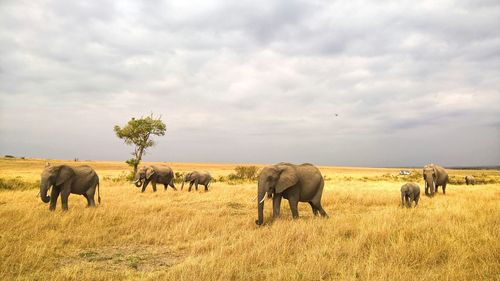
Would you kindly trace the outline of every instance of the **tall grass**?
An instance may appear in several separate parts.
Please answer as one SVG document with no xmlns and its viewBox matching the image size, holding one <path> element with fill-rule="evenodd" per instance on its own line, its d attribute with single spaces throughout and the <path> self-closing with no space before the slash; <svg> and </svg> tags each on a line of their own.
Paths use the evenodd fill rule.
<svg viewBox="0 0 500 281">
<path fill-rule="evenodd" d="M 95 167 L 102 179 L 101 190 L 102 204 L 93 209 L 85 208 L 86 202 L 82 196 L 70 195 L 68 212 L 62 212 L 59 201 L 56 212 L 49 212 L 48 207 L 36 197 L 37 190 L 0 191 L 0 280 L 273 280 L 499 280 L 500 244 L 497 239 L 500 226 L 500 184 L 489 184 L 472 187 L 449 185 L 446 195 L 439 194 L 431 199 L 424 197 L 416 209 L 400 208 L 399 188 L 402 182 L 392 180 L 364 181 L 363 176 L 380 177 L 391 171 L 322 167 L 323 174 L 330 179 L 326 183 L 322 205 L 331 217 L 327 219 L 313 217 L 309 204 L 299 203 L 300 219 L 292 220 L 287 201 L 282 202 L 282 217 L 273 221 L 271 217 L 271 201 L 266 201 L 265 226 L 256 227 L 256 183 L 244 183 L 237 185 L 219 182 L 213 184 L 209 192 L 165 191 L 161 189 L 154 194 L 149 187 L 144 194 L 129 183 L 112 180 L 129 168 L 111 163 L 94 162 L 89 164 Z M 31 169 L 0 163 L 0 173 L 24 174 L 23 181 L 33 182 L 39 179 L 40 165 L 34 163 Z M 207 165 L 201 167 L 217 177 L 229 175 L 235 166 Z M 187 171 L 185 164 L 169 164 L 177 171 Z M 499 171 L 485 171 L 495 177 Z"/>
</svg>

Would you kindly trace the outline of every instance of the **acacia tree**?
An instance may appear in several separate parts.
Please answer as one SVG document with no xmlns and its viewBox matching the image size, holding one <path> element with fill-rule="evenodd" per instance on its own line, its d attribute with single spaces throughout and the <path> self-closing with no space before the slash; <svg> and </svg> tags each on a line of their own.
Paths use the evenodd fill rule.
<svg viewBox="0 0 500 281">
<path fill-rule="evenodd" d="M 134 175 L 137 171 L 137 168 L 141 161 L 142 156 L 146 154 L 146 149 L 155 145 L 155 142 L 150 138 L 154 135 L 159 136 L 165 135 L 166 129 L 166 125 L 162 122 L 161 117 L 154 118 L 152 113 L 149 117 L 142 117 L 138 119 L 132 118 L 123 128 L 117 125 L 114 126 L 114 130 L 118 138 L 123 139 L 126 145 L 134 145 L 133 157 L 125 162 L 134 168 Z"/>
</svg>

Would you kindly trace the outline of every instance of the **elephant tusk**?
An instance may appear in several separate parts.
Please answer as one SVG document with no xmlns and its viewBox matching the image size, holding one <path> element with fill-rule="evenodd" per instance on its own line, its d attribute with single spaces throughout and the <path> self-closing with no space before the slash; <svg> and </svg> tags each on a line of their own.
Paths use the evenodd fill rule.
<svg viewBox="0 0 500 281">
<path fill-rule="evenodd" d="M 266 198 L 266 196 L 264 196 L 260 202 L 259 203 L 259 204 L 263 203 Z"/>
<path fill-rule="evenodd" d="M 140 187 L 142 184 L 142 183 L 141 179 L 137 179 L 139 180 L 135 180 L 133 183 L 136 187 Z"/>
</svg>

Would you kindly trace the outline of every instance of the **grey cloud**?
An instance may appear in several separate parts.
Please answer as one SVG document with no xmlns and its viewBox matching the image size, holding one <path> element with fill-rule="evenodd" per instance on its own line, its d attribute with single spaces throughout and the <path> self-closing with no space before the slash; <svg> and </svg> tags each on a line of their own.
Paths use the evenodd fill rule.
<svg viewBox="0 0 500 281">
<path fill-rule="evenodd" d="M 130 117 L 159 113 L 167 121 L 168 133 L 146 157 L 152 160 L 187 161 L 265 162 L 289 161 L 347 165 L 419 165 L 429 161 L 452 165 L 497 164 L 500 159 L 498 113 L 500 73 L 499 43 L 500 6 L 494 1 L 444 3 L 403 1 L 366 2 L 362 1 L 207 1 L 194 5 L 181 1 L 115 2 L 56 1 L 36 2 L 1 1 L 0 13 L 0 135 L 0 153 L 55 158 L 125 159 L 130 151 L 113 134 L 112 125 L 125 123 Z M 423 143 L 432 150 L 419 148 Z M 462 136 L 466 129 L 470 135 Z"/>
</svg>

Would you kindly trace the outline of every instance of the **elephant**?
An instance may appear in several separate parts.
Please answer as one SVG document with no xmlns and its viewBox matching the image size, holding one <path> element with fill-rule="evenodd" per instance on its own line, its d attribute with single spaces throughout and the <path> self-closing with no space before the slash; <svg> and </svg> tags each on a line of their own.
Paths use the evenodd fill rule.
<svg viewBox="0 0 500 281">
<path fill-rule="evenodd" d="M 205 191 L 208 191 L 208 187 L 212 178 L 210 174 L 207 172 L 192 171 L 184 175 L 184 178 L 181 186 L 181 190 L 182 190 L 185 182 L 190 182 L 189 188 L 188 191 L 190 192 L 194 183 L 196 190 L 198 190 L 198 184 L 204 185 L 205 187 Z"/>
<path fill-rule="evenodd" d="M 465 181 L 467 185 L 475 185 L 476 181 L 474 177 L 470 175 L 469 175 L 465 177 Z"/>
<path fill-rule="evenodd" d="M 267 192 L 267 197 L 273 199 L 273 218 L 279 217 L 280 213 L 280 206 L 282 198 L 288 199 L 293 219 L 298 217 L 298 202 L 308 202 L 312 208 L 313 213 L 316 217 L 320 213 L 322 217 L 329 217 L 321 205 L 321 201 L 324 185 L 324 180 L 322 175 L 318 168 L 311 164 L 307 163 L 296 165 L 282 162 L 274 165 L 268 166 L 263 168 L 258 177 L 258 190 L 257 195 L 258 219 L 255 221 L 257 225 L 263 225 L 263 218 L 264 202 Z"/>
<path fill-rule="evenodd" d="M 101 200 L 99 193 L 99 178 L 95 171 L 89 166 L 79 166 L 57 165 L 51 166 L 47 164 L 41 175 L 40 194 L 41 200 L 45 203 L 50 203 L 49 211 L 55 211 L 57 200 L 60 194 L 61 195 L 62 207 L 63 211 L 68 211 L 68 198 L 70 193 L 82 195 L 87 199 L 88 207 L 95 207 L 94 195 L 97 187 L 98 199 L 99 204 Z M 52 186 L 51 195 L 47 197 L 47 193 L 50 187 Z"/>
<path fill-rule="evenodd" d="M 448 182 L 449 177 L 447 171 L 442 167 L 438 165 L 433 164 L 429 164 L 423 167 L 423 176 L 425 183 L 425 195 L 432 197 L 438 191 L 438 187 L 442 185 L 443 194 L 445 194 L 446 186 Z"/>
<path fill-rule="evenodd" d="M 402 207 L 406 206 L 405 205 L 409 208 L 411 207 L 413 200 L 415 203 L 415 207 L 417 206 L 420 198 L 420 187 L 418 184 L 414 183 L 407 183 L 401 186 L 401 195 Z"/>
<path fill-rule="evenodd" d="M 154 192 L 157 192 L 156 185 L 158 183 L 164 185 L 164 190 L 167 190 L 168 186 L 172 187 L 176 192 L 177 190 L 174 184 L 174 173 L 170 167 L 162 166 L 142 166 L 137 172 L 134 178 L 134 183 L 136 187 L 142 187 L 141 192 L 144 192 L 150 181 Z"/>
</svg>

